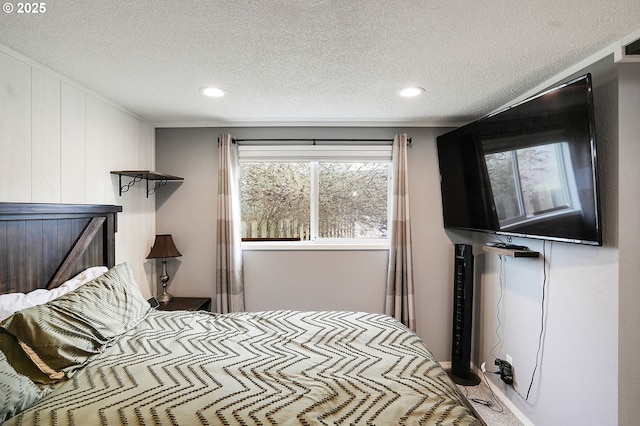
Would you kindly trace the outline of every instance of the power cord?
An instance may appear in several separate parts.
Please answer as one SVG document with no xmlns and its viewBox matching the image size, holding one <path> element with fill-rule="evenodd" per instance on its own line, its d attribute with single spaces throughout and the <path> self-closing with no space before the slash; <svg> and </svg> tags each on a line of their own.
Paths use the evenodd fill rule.
<svg viewBox="0 0 640 426">
<path fill-rule="evenodd" d="M 490 405 L 489 408 L 493 411 L 499 413 L 503 413 L 504 409 L 499 400 L 493 391 L 489 383 L 485 373 L 483 371 L 483 378 L 486 384 L 490 391 L 492 400 L 493 401 L 499 406 L 499 409 L 493 409 Z M 491 403 L 491 400 L 487 402 Z"/>
<path fill-rule="evenodd" d="M 486 373 L 485 363 L 483 363 L 481 369 L 483 378 L 487 387 L 490 391 L 491 395 L 491 400 L 487 400 L 475 397 L 469 398 L 469 394 L 467 386 L 464 386 L 465 392 L 465 396 L 468 400 L 473 402 L 484 406 L 493 411 L 497 413 L 503 413 L 504 409 L 499 400 L 493 391 L 486 376 L 485 371 Z M 499 370 L 498 372 L 488 372 L 494 374 L 500 374 Z M 493 408 L 495 403 L 499 408 Z"/>
<path fill-rule="evenodd" d="M 538 370 L 540 358 L 540 354 L 542 350 L 545 334 L 546 312 L 546 290 L 548 286 L 548 275 L 547 268 L 551 268 L 547 261 L 546 245 L 546 241 L 543 241 L 543 254 L 542 258 L 543 266 L 543 279 L 541 303 L 541 316 L 540 321 L 541 323 L 536 354 L 536 359 L 530 382 L 527 391 L 526 396 L 521 395 L 517 388 L 513 386 L 514 391 L 524 400 L 528 401 L 537 370 Z"/>
<path fill-rule="evenodd" d="M 494 352 L 497 347 L 502 345 L 502 338 L 500 334 L 500 331 L 502 327 L 502 323 L 500 317 L 500 308 L 504 295 L 505 286 L 504 279 L 504 264 L 505 260 L 502 255 L 499 255 L 500 263 L 499 279 L 500 287 L 500 296 L 496 308 L 497 314 L 496 314 L 498 325 L 496 326 L 495 333 L 498 339 L 495 345 L 491 348 L 490 353 L 493 358 L 497 358 Z"/>
<path fill-rule="evenodd" d="M 550 265 L 547 261 L 547 241 L 543 241 L 543 254 L 542 258 L 543 266 L 543 279 L 541 305 L 540 331 L 538 339 L 538 344 L 535 363 L 530 382 L 527 391 L 526 396 L 522 395 L 513 382 L 511 385 L 517 395 L 526 401 L 528 401 L 538 368 L 539 368 L 540 356 L 542 351 L 545 333 L 546 313 L 546 292 L 548 285 L 548 278 Z M 497 357 L 494 352 L 497 347 L 501 346 L 503 342 L 500 333 L 502 326 L 502 322 L 500 318 L 500 309 L 504 296 L 505 289 L 504 274 L 504 266 L 505 260 L 502 255 L 499 255 L 500 261 L 499 281 L 500 285 L 500 296 L 496 308 L 498 325 L 496 326 L 495 333 L 498 339 L 495 345 L 491 348 L 490 353 L 495 359 Z M 483 363 L 482 374 L 494 398 L 493 392 L 491 388 L 488 384 Z M 490 406 L 492 402 L 483 400 L 477 401 L 471 400 L 480 404 Z M 499 370 L 496 374 L 500 374 Z"/>
</svg>

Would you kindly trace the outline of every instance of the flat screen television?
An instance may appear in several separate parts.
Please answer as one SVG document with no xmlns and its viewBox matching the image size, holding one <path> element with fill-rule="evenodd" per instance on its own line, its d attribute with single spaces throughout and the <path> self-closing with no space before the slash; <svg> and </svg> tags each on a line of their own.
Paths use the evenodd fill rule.
<svg viewBox="0 0 640 426">
<path fill-rule="evenodd" d="M 591 74 L 586 74 L 459 128 L 437 137 L 437 147 L 441 181 L 442 203 L 445 228 L 471 230 L 513 236 L 544 239 L 591 245 L 603 245 L 599 205 L 597 163 Z"/>
</svg>

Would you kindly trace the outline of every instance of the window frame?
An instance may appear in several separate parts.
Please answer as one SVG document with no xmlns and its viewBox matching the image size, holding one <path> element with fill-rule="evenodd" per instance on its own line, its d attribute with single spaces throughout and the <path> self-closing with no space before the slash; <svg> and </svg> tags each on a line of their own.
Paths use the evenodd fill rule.
<svg viewBox="0 0 640 426">
<path fill-rule="evenodd" d="M 575 182 L 570 180 L 569 177 L 574 175 L 570 161 L 569 149 L 567 141 L 555 141 L 544 144 L 539 144 L 517 148 L 503 152 L 508 154 L 513 166 L 512 171 L 514 182 L 514 192 L 517 198 L 520 215 L 511 217 L 507 219 L 500 220 L 500 226 L 502 230 L 508 230 L 513 227 L 558 216 L 570 214 L 581 209 L 575 206 L 580 204 Z M 522 179 L 518 157 L 518 153 L 520 150 L 543 145 L 552 145 L 555 152 L 555 161 L 558 171 L 558 177 L 563 195 L 568 204 L 545 210 L 534 211 L 529 215 L 527 213 L 524 201 L 524 191 L 522 185 Z M 494 151 L 484 155 L 486 156 L 491 155 L 501 151 Z"/>
<path fill-rule="evenodd" d="M 242 250 L 387 250 L 390 245 L 391 218 L 393 195 L 393 177 L 392 146 L 387 144 L 383 145 L 376 145 L 364 144 L 362 145 L 242 145 L 238 147 L 240 163 L 247 162 L 309 162 L 311 167 L 311 204 L 310 208 L 311 234 L 311 239 L 306 241 L 241 241 Z M 388 162 L 387 197 L 387 238 L 383 239 L 333 238 L 318 238 L 318 226 L 319 200 L 318 187 L 319 165 L 321 161 L 332 162 Z"/>
</svg>

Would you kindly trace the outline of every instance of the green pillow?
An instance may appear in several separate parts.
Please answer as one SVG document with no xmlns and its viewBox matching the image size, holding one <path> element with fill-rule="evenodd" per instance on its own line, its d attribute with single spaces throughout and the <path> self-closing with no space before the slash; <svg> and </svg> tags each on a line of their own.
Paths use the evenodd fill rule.
<svg viewBox="0 0 640 426">
<path fill-rule="evenodd" d="M 116 266 L 101 276 L 66 294 L 45 304 L 25 309 L 16 313 L 4 321 L 0 326 L 17 339 L 22 349 L 37 366 L 53 380 L 58 380 L 72 375 L 74 371 L 83 366 L 89 358 L 101 352 L 108 343 L 134 327 L 147 315 L 151 308 L 141 293 L 136 283 L 130 265 L 124 263 Z"/>
<path fill-rule="evenodd" d="M 40 389 L 27 377 L 16 372 L 8 362 L 4 354 L 0 351 L 0 423 L 18 414 L 33 405 L 49 393 L 50 389 L 44 388 Z"/>
<path fill-rule="evenodd" d="M 28 377 L 34 382 L 40 384 L 49 384 L 54 383 L 57 381 L 49 377 L 49 375 L 42 372 L 25 352 L 20 345 L 18 339 L 0 327 L 0 347 L 7 361 L 17 373 Z"/>
</svg>

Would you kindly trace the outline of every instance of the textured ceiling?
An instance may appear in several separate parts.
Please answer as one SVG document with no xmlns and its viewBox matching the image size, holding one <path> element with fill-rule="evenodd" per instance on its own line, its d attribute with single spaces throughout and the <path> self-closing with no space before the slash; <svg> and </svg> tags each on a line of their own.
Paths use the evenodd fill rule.
<svg viewBox="0 0 640 426">
<path fill-rule="evenodd" d="M 157 125 L 172 123 L 308 123 L 335 122 L 354 123 L 377 122 L 407 124 L 464 122 L 485 115 L 640 28 L 640 0 L 544 0 L 524 1 L 502 0 L 330 0 L 130 1 L 85 1 L 59 0 L 46 2 L 46 13 L 34 15 L 2 13 L 0 17 L 0 43 L 54 70 Z M 413 84 L 427 89 L 421 97 L 408 99 L 398 97 L 398 90 Z M 207 98 L 198 93 L 201 86 L 218 86 L 228 93 L 223 98 Z"/>
</svg>

